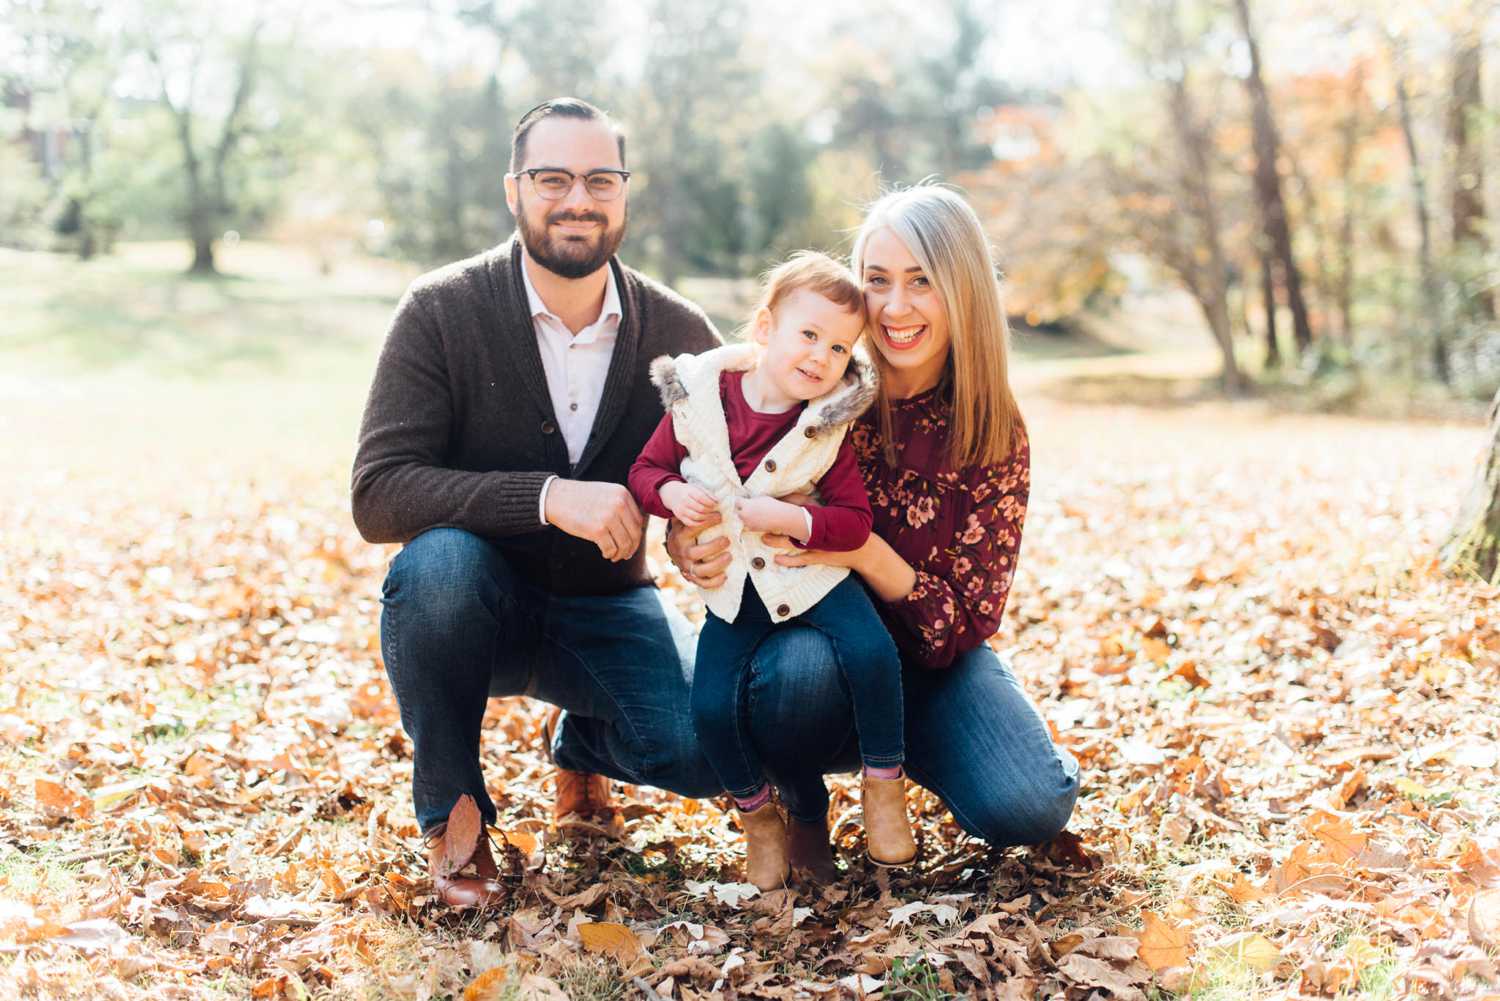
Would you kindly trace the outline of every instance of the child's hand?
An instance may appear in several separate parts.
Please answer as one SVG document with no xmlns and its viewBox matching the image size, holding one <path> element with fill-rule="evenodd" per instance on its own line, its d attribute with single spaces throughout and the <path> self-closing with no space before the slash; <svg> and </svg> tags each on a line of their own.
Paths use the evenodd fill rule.
<svg viewBox="0 0 1500 1001">
<path fill-rule="evenodd" d="M 714 496 L 703 488 L 680 481 L 672 481 L 663 485 L 659 490 L 661 502 L 681 521 L 686 525 L 697 528 L 719 511 L 718 502 Z"/>
<path fill-rule="evenodd" d="M 736 500 L 736 511 L 744 527 L 752 531 L 788 535 L 803 541 L 808 537 L 807 520 L 802 507 L 766 495 Z"/>
</svg>

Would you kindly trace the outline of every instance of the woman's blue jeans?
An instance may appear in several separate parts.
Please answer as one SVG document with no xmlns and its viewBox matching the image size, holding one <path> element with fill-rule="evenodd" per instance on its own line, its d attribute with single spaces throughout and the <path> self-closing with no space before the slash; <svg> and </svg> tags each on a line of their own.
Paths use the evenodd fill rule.
<svg viewBox="0 0 1500 1001">
<path fill-rule="evenodd" d="M 904 759 L 900 655 L 863 586 L 851 573 L 809 610 L 781 624 L 774 622 L 750 579 L 747 575 L 736 621 L 729 623 L 710 612 L 699 636 L 691 699 L 695 728 L 706 754 L 728 793 L 741 800 L 753 796 L 766 782 L 765 770 L 745 728 L 741 707 L 752 655 L 768 636 L 789 629 L 814 629 L 825 640 L 853 710 L 860 761 L 875 768 L 900 765 Z"/>
<path fill-rule="evenodd" d="M 916 782 L 940 796 L 964 830 L 996 846 L 1034 844 L 1049 840 L 1065 828 L 1079 791 L 1077 760 L 1054 744 L 1045 725 L 1008 666 L 986 646 L 962 655 L 947 669 L 930 670 L 906 664 L 903 674 L 907 774 Z M 860 766 L 850 701 L 826 638 L 813 629 L 795 628 L 777 631 L 762 644 L 752 661 L 743 707 L 751 739 L 792 817 L 807 823 L 823 823 L 830 803 L 823 778 L 825 772 L 854 771 Z"/>
<path fill-rule="evenodd" d="M 489 696 L 527 694 L 567 710 L 554 734 L 553 759 L 559 767 L 664 788 L 688 797 L 717 796 L 722 790 L 694 735 L 688 699 L 692 680 L 691 635 L 687 621 L 650 586 L 598 598 L 549 595 L 517 577 L 498 545 L 456 528 L 436 528 L 415 538 L 394 558 L 382 588 L 382 654 L 405 728 L 413 743 L 413 797 L 417 820 L 424 832 L 444 820 L 461 794 L 472 794 L 487 822 L 496 820 L 496 810 L 486 790 L 480 762 L 481 725 Z"/>
</svg>

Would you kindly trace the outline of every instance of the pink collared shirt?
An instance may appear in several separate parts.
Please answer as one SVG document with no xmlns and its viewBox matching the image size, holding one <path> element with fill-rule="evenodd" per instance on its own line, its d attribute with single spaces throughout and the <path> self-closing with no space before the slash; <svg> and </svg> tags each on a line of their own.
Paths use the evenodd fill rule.
<svg viewBox="0 0 1500 1001">
<path fill-rule="evenodd" d="M 529 273 L 530 262 L 523 252 L 521 266 L 522 276 L 551 400 L 559 429 L 567 446 L 570 463 L 576 465 L 588 440 L 600 403 L 622 315 L 621 303 L 612 268 L 608 269 L 603 302 L 598 318 L 575 334 L 546 306 L 533 286 Z M 546 525 L 545 502 L 553 476 L 543 486 L 539 500 L 539 520 Z"/>
</svg>

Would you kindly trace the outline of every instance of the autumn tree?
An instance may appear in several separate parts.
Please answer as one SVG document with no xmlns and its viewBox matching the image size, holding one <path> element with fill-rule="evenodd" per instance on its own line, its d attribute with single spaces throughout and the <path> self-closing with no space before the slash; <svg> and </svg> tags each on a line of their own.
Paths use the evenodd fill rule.
<svg viewBox="0 0 1500 1001">
<path fill-rule="evenodd" d="M 1235 0 L 1235 9 L 1241 34 L 1249 55 L 1249 68 L 1244 80 L 1249 95 L 1255 156 L 1254 189 L 1263 232 L 1262 267 L 1272 272 L 1286 294 L 1293 321 L 1294 342 L 1300 352 L 1311 344 L 1312 333 L 1302 286 L 1301 272 L 1296 262 L 1286 204 L 1283 196 L 1278 162 L 1280 143 L 1270 99 L 1263 76 L 1260 45 L 1251 17 L 1248 0 Z M 1264 283 L 1265 307 L 1271 348 L 1275 347 L 1274 321 L 1275 303 L 1270 280 Z"/>
<path fill-rule="evenodd" d="M 1104 188 L 1116 198 L 1123 235 L 1154 261 L 1168 269 L 1198 305 L 1221 356 L 1221 383 L 1226 393 L 1239 394 L 1248 386 L 1237 361 L 1230 312 L 1230 260 L 1225 248 L 1223 210 L 1214 130 L 1194 91 L 1200 54 L 1189 40 L 1177 0 L 1151 0 L 1145 23 L 1127 22 L 1136 31 L 1131 50 L 1144 69 L 1155 104 L 1149 111 L 1155 130 L 1146 135 L 1127 133 L 1110 140 L 1096 161 Z"/>
<path fill-rule="evenodd" d="M 1459 267 L 1463 270 L 1478 270 L 1466 266 L 1473 259 L 1482 257 L 1485 248 L 1484 161 L 1479 120 L 1483 110 L 1482 87 L 1483 29 L 1477 9 L 1465 9 L 1466 16 L 1454 32 L 1446 129 L 1451 161 L 1450 187 L 1452 236 Z M 1466 297 L 1481 316 L 1495 318 L 1495 294 L 1493 288 L 1481 287 Z M 1476 284 L 1484 282 L 1482 274 Z"/>
<path fill-rule="evenodd" d="M 237 201 L 250 174 L 261 168 L 278 169 L 286 151 L 278 143 L 282 117 L 270 94 L 293 76 L 284 39 L 295 31 L 296 13 L 276 5 L 277 0 L 263 0 L 232 13 L 201 0 L 139 0 L 124 13 L 128 49 L 143 60 L 157 103 L 171 121 L 183 198 L 182 219 L 193 247 L 192 273 L 215 274 L 215 245 L 226 225 L 238 215 Z"/>
</svg>

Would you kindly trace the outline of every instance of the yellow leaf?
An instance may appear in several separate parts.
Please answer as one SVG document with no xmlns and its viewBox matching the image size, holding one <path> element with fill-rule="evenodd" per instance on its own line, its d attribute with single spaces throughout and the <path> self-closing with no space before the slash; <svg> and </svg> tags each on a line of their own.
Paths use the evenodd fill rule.
<svg viewBox="0 0 1500 1001">
<path fill-rule="evenodd" d="M 610 956 L 623 966 L 628 964 L 641 954 L 642 948 L 638 939 L 632 931 L 625 925 L 613 922 L 589 922 L 578 925 L 578 932 L 583 945 L 588 951 L 600 953 Z"/>
<path fill-rule="evenodd" d="M 1281 954 L 1277 946 L 1264 936 L 1258 933 L 1246 933 L 1231 936 L 1215 944 L 1214 948 L 1216 952 L 1229 956 L 1259 973 L 1272 971 L 1281 961 Z"/>
<path fill-rule="evenodd" d="M 1186 966 L 1189 962 L 1193 951 L 1190 941 L 1190 926 L 1186 924 L 1174 924 L 1149 911 L 1143 913 L 1145 927 L 1140 936 L 1139 957 L 1155 972 L 1173 967 Z"/>
<path fill-rule="evenodd" d="M 481 973 L 463 991 L 463 1001 L 496 1001 L 500 996 L 501 987 L 507 977 L 507 971 L 505 967 L 495 966 Z"/>
</svg>

